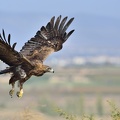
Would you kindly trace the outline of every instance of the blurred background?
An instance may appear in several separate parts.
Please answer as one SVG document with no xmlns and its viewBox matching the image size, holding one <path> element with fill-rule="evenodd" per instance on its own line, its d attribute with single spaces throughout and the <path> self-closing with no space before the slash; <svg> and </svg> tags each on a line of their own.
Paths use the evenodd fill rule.
<svg viewBox="0 0 120 120">
<path fill-rule="evenodd" d="M 57 106 L 65 110 L 78 116 L 85 114 L 93 114 L 97 117 L 104 118 L 108 119 L 110 107 L 107 101 L 114 101 L 120 107 L 120 94 L 120 46 L 120 0 L 102 0 L 98 1 L 94 0 L 76 0 L 72 1 L 68 0 L 58 0 L 60 1 L 52 0 L 31 0 L 19 1 L 13 0 L 9 1 L 5 0 L 1 1 L 0 12 L 0 31 L 5 30 L 6 35 L 11 34 L 11 43 L 17 42 L 16 50 L 20 50 L 26 41 L 33 37 L 37 31 L 42 26 L 46 25 L 52 17 L 62 15 L 62 17 L 68 16 L 68 20 L 72 17 L 75 18 L 73 22 L 69 27 L 68 31 L 75 29 L 75 31 L 66 42 L 62 50 L 53 54 L 49 57 L 44 63 L 54 68 L 55 72 L 54 74 L 46 74 L 41 77 L 33 77 L 28 81 L 24 85 L 24 93 L 23 98 L 19 99 L 14 95 L 12 100 L 8 93 L 11 88 L 8 83 L 10 76 L 8 75 L 4 75 L 0 76 L 0 116 L 1 120 L 21 120 L 20 115 L 25 109 L 32 111 L 42 114 L 46 116 L 50 119 L 61 119 L 55 112 L 52 108 L 53 106 Z M 0 70 L 5 68 L 7 66 L 0 61 Z M 16 92 L 18 89 L 16 84 L 16 86 Z"/>
</svg>

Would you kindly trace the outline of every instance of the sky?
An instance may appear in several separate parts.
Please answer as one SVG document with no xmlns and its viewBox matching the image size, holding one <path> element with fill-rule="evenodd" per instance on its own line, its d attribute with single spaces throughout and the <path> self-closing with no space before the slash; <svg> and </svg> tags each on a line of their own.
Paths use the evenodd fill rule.
<svg viewBox="0 0 120 120">
<path fill-rule="evenodd" d="M 75 19 L 71 25 L 69 29 L 69 30 L 74 29 L 75 29 L 75 31 L 72 35 L 67 42 L 67 45 L 65 42 L 65 49 L 62 51 L 76 51 L 78 48 L 81 54 L 86 52 L 89 54 L 96 51 L 96 50 L 105 52 L 106 50 L 114 54 L 113 50 L 114 51 L 120 55 L 119 53 L 120 47 L 119 49 L 120 41 L 120 0 L 73 0 L 75 1 L 67 0 L 50 0 L 52 1 L 46 0 L 20 0 L 22 1 L 10 0 L 11 1 L 3 0 L 5 1 L 1 1 L 0 12 L 1 17 L 0 22 L 0 31 L 5 28 L 6 34 L 10 33 L 12 36 L 11 40 L 12 42 L 16 42 L 18 43 L 17 47 L 18 51 L 24 43 L 32 37 L 42 25 L 46 25 L 52 16 L 56 16 L 62 15 L 63 17 L 68 16 L 69 18 L 74 17 L 75 17 Z"/>
<path fill-rule="evenodd" d="M 23 0 L 19 1 L 13 0 L 9 1 L 5 0 L 0 2 L 2 3 L 1 4 L 0 11 L 4 12 L 15 13 L 21 12 L 22 13 L 26 12 L 33 13 L 47 13 L 58 14 L 63 13 L 67 14 L 82 13 L 92 14 L 108 16 L 113 17 L 120 18 L 119 12 L 120 10 L 119 4 L 120 6 L 120 1 L 118 0 L 77 0 L 73 1 L 69 0 L 50 0 L 52 1 L 46 0 Z"/>
</svg>

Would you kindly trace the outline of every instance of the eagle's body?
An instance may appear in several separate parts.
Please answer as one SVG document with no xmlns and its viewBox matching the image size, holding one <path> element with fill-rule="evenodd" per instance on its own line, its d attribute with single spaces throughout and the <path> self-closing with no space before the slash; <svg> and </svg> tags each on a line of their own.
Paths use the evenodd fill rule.
<svg viewBox="0 0 120 120">
<path fill-rule="evenodd" d="M 23 91 L 23 83 L 27 80 L 33 75 L 38 76 L 42 76 L 44 73 L 49 72 L 54 72 L 52 68 L 48 66 L 43 64 L 44 60 L 48 57 L 48 55 L 52 53 L 52 52 L 56 52 L 62 49 L 62 45 L 74 31 L 75 30 L 72 30 L 68 33 L 66 33 L 66 31 L 69 26 L 72 22 L 74 18 L 71 18 L 66 24 L 67 18 L 67 17 L 61 20 L 61 16 L 59 16 L 55 22 L 55 17 L 52 17 L 52 18 L 45 27 L 43 25 L 39 31 L 37 31 L 36 35 L 27 42 L 25 44 L 20 51 L 21 52 L 17 52 L 15 49 L 16 44 L 15 42 L 12 46 L 10 43 L 10 33 L 8 36 L 8 40 L 6 40 L 4 30 L 3 31 L 3 35 L 0 35 L 0 59 L 8 65 L 10 66 L 5 69 L 6 70 L 2 70 L 1 69 L 0 74 L 11 73 L 12 73 L 12 75 L 9 81 L 9 84 L 12 84 L 12 88 L 9 93 L 12 97 L 14 90 L 14 86 L 16 81 L 20 81 L 19 82 L 20 91 L 16 93 L 18 97 L 22 97 Z"/>
</svg>

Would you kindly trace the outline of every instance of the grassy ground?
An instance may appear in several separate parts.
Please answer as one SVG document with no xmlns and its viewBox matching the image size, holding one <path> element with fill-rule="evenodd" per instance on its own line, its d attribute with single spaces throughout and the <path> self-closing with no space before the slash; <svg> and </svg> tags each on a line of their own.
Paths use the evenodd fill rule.
<svg viewBox="0 0 120 120">
<path fill-rule="evenodd" d="M 70 113 L 70 115 L 82 116 L 81 119 L 86 120 L 93 119 L 91 115 L 95 115 L 96 119 L 99 117 L 103 120 L 118 120 L 116 119 L 112 119 L 114 118 L 114 114 L 118 114 L 114 108 L 114 106 L 110 107 L 111 105 L 106 101 L 115 101 L 112 103 L 116 103 L 118 109 L 119 107 L 120 109 L 120 95 L 119 97 L 120 91 L 120 73 L 119 75 L 120 67 L 118 66 L 83 66 L 85 67 L 54 68 L 56 73 L 52 74 L 47 74 L 42 77 L 33 77 L 28 81 L 24 84 L 24 94 L 23 98 L 19 99 L 16 97 L 16 93 L 15 94 L 12 99 L 8 94 L 8 93 L 11 88 L 12 87 L 8 85 L 8 76 L 4 77 L 3 75 L 0 82 L 0 116 L 1 120 L 28 120 L 35 119 L 33 120 L 55 119 L 59 120 L 61 119 L 65 119 L 64 114 L 60 116 L 58 116 L 62 113 L 54 111 L 54 106 L 59 106 L 58 108 L 63 109 L 61 110 L 66 111 L 66 114 Z M 17 92 L 18 89 L 16 85 L 16 91 Z M 111 107 L 113 111 L 113 112 L 110 111 Z M 69 120 L 71 119 L 73 118 L 69 118 Z M 75 120 L 77 119 L 72 119 Z"/>
</svg>

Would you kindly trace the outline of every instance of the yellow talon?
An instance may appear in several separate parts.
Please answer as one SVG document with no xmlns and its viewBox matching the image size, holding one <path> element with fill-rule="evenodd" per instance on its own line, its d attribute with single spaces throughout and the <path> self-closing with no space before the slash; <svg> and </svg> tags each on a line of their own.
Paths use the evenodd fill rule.
<svg viewBox="0 0 120 120">
<path fill-rule="evenodd" d="M 9 92 L 9 94 L 11 97 L 11 99 L 14 93 L 14 90 L 12 88 Z"/>
<path fill-rule="evenodd" d="M 23 90 L 21 90 L 16 93 L 17 97 L 21 98 L 23 95 Z"/>
</svg>

